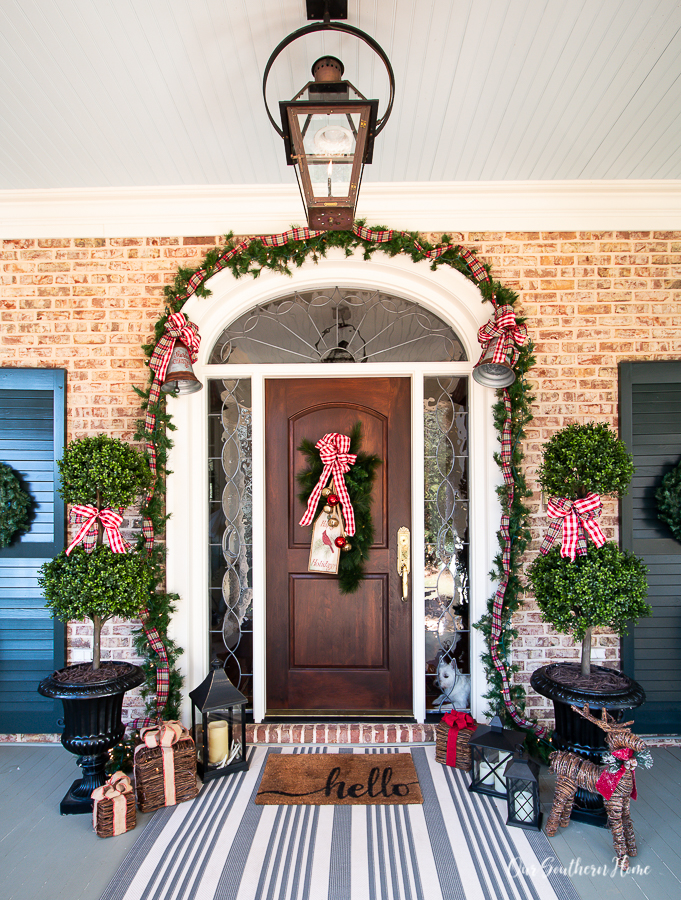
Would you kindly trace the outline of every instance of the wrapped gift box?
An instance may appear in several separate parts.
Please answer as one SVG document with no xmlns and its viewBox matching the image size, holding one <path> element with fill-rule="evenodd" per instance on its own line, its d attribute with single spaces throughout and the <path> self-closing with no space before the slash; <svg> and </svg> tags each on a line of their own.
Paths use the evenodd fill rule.
<svg viewBox="0 0 681 900">
<path fill-rule="evenodd" d="M 440 723 L 436 727 L 436 761 L 444 765 L 450 765 L 469 772 L 472 766 L 471 752 L 468 745 L 471 737 L 477 727 L 477 723 L 469 714 L 460 712 L 451 712 L 444 716 Z M 454 729 L 452 736 L 453 747 L 449 744 L 451 731 Z M 448 761 L 448 745 L 450 758 Z"/>
<path fill-rule="evenodd" d="M 94 790 L 91 796 L 94 802 L 93 811 L 93 826 L 98 836 L 104 838 L 120 835 L 135 828 L 136 824 L 136 815 L 135 796 L 130 778 L 122 772 L 115 772 L 106 784 Z"/>
<path fill-rule="evenodd" d="M 149 812 L 195 798 L 199 788 L 196 775 L 196 750 L 194 741 L 181 723 L 171 721 L 140 729 L 140 743 L 134 750 L 134 772 L 137 803 L 142 812 Z"/>
</svg>

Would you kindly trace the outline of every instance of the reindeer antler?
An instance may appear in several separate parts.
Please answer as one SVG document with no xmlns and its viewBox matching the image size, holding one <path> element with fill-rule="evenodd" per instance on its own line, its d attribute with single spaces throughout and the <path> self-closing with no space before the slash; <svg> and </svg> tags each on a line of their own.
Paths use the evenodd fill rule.
<svg viewBox="0 0 681 900">
<path fill-rule="evenodd" d="M 614 731 L 620 731 L 631 730 L 627 727 L 634 724 L 634 720 L 622 723 L 618 723 L 613 717 L 609 716 L 605 707 L 602 708 L 600 720 L 591 714 L 588 701 L 582 709 L 572 705 L 572 710 L 594 724 L 602 730 L 607 733 Z"/>
</svg>

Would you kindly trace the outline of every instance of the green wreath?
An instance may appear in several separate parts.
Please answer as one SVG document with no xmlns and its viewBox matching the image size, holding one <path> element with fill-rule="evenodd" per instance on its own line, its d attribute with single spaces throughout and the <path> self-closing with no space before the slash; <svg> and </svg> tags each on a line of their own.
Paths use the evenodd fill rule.
<svg viewBox="0 0 681 900">
<path fill-rule="evenodd" d="M 681 542 L 681 460 L 678 465 L 664 476 L 655 496 L 657 501 L 658 517 L 667 524 L 676 540 Z"/>
<path fill-rule="evenodd" d="M 22 530 L 28 530 L 28 516 L 31 505 L 31 497 L 22 489 L 18 479 L 13 470 L 6 464 L 0 462 L 0 548 L 4 548 L 10 544 L 17 531 Z"/>
<path fill-rule="evenodd" d="M 372 488 L 378 466 L 383 462 L 376 454 L 367 454 L 361 451 L 361 423 L 357 422 L 353 427 L 350 436 L 350 453 L 357 454 L 357 459 L 344 478 L 354 512 L 356 531 L 351 540 L 352 549 L 340 555 L 338 577 L 340 593 L 347 594 L 355 592 L 364 576 L 364 565 L 369 556 L 369 552 L 374 538 L 374 529 L 371 514 Z M 300 488 L 299 498 L 306 507 L 309 497 L 322 475 L 324 466 L 320 458 L 319 452 L 312 441 L 304 439 L 298 449 L 307 458 L 308 467 L 296 475 Z"/>
</svg>

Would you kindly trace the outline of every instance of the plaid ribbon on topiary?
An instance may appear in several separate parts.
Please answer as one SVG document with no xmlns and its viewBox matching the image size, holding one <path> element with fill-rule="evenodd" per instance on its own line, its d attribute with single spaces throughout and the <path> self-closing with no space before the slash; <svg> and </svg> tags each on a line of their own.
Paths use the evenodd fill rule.
<svg viewBox="0 0 681 900">
<path fill-rule="evenodd" d="M 595 518 L 602 513 L 602 504 L 600 496 L 595 493 L 588 493 L 586 497 L 575 500 L 564 498 L 550 498 L 547 509 L 548 517 L 554 520 L 551 524 L 540 547 L 540 553 L 546 555 L 562 529 L 561 557 L 569 557 L 573 562 L 576 555 L 585 555 L 587 551 L 587 532 L 597 547 L 601 547 L 607 540 Z"/>
<path fill-rule="evenodd" d="M 102 523 L 111 551 L 118 554 L 125 553 L 132 548 L 120 533 L 120 526 L 123 521 L 123 516 L 108 507 L 98 510 L 96 506 L 75 504 L 70 510 L 70 521 L 77 524 L 84 523 L 64 553 L 68 556 L 81 541 L 86 552 L 91 553 L 95 548 L 98 532 L 97 520 Z"/>
</svg>

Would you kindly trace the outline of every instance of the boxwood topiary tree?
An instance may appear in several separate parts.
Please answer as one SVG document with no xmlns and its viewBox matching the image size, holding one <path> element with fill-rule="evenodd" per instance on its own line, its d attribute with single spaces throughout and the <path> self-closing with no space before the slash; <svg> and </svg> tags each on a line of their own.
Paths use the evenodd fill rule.
<svg viewBox="0 0 681 900">
<path fill-rule="evenodd" d="M 627 551 L 622 551 L 611 541 L 598 548 L 588 540 L 586 553 L 573 560 L 561 556 L 559 544 L 555 545 L 544 555 L 539 555 L 529 567 L 528 573 L 543 620 L 562 633 L 570 634 L 582 641 L 581 672 L 587 677 L 591 671 L 591 644 L 593 627 L 608 627 L 620 634 L 625 633 L 627 624 L 653 612 L 645 600 L 647 593 L 646 568 L 642 561 Z M 570 425 L 555 434 L 545 445 L 539 475 L 540 486 L 552 497 L 579 499 L 590 493 L 620 496 L 626 492 L 634 470 L 632 458 L 624 444 L 606 423 Z"/>
<path fill-rule="evenodd" d="M 137 549 L 125 553 L 114 553 L 104 542 L 104 528 L 98 518 L 95 548 L 90 553 L 82 546 L 75 547 L 68 557 L 65 551 L 41 567 L 39 581 L 52 615 L 65 621 L 92 619 L 94 628 L 92 668 L 100 668 L 102 625 L 111 617 L 133 618 L 147 605 L 152 582 L 147 554 Z M 67 503 L 94 506 L 99 511 L 106 508 L 119 509 L 131 505 L 151 482 L 152 476 L 145 457 L 125 442 L 101 435 L 72 441 L 58 464 L 61 478 L 60 493 Z"/>
</svg>

